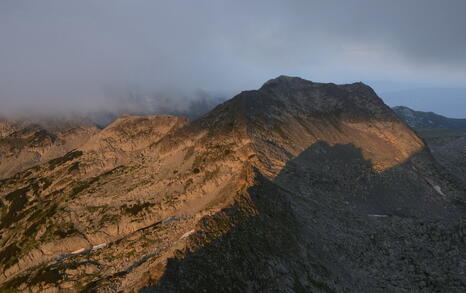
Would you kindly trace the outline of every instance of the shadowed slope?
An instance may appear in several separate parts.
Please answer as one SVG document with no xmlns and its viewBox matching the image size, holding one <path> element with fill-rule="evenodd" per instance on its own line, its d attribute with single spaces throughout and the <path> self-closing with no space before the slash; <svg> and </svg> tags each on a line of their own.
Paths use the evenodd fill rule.
<svg viewBox="0 0 466 293">
<path fill-rule="evenodd" d="M 427 153 L 419 153 L 405 163 L 380 173 L 371 169 L 371 163 L 363 158 L 360 150 L 350 145 L 337 145 L 333 147 L 320 142 L 313 145 L 286 165 L 273 182 L 256 172 L 254 184 L 230 207 L 211 217 L 204 218 L 196 227 L 197 232 L 190 238 L 184 251 L 168 262 L 166 272 L 155 287 L 144 288 L 143 292 L 337 292 L 350 290 L 359 292 L 414 291 L 419 290 L 461 292 L 466 284 L 462 273 L 464 269 L 462 261 L 466 255 L 461 217 L 465 212 L 464 200 L 453 182 L 450 195 L 442 196 L 425 181 L 438 180 L 446 174 L 432 165 L 432 174 L 425 174 L 422 166 Z"/>
</svg>

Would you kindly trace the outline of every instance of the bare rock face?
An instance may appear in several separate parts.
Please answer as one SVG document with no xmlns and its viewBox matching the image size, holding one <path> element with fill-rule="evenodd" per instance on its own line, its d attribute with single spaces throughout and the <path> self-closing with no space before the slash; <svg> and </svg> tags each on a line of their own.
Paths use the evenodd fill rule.
<svg viewBox="0 0 466 293">
<path fill-rule="evenodd" d="M 169 132 L 182 126 L 189 122 L 189 118 L 165 115 L 153 116 L 129 116 L 125 115 L 117 119 L 92 138 L 80 148 L 86 155 L 82 160 L 92 167 L 86 171 L 90 171 L 94 168 L 98 174 L 103 169 L 109 169 L 132 162 L 144 160 L 142 152 L 148 149 L 151 145 L 155 144 Z"/>
<path fill-rule="evenodd" d="M 466 251 L 464 241 L 465 188 L 462 182 L 438 165 L 421 139 L 385 105 L 369 87 L 361 83 L 342 85 L 315 83 L 298 78 L 281 76 L 266 83 L 258 90 L 243 92 L 195 121 L 173 116 L 122 117 L 92 137 L 78 149 L 0 181 L 1 204 L 0 277 L 1 290 L 132 292 L 344 292 L 464 291 L 466 287 L 464 272 Z"/>
<path fill-rule="evenodd" d="M 0 123 L 0 178 L 6 178 L 11 176 L 18 172 L 61 156 L 72 150 L 77 148 L 85 143 L 88 139 L 99 131 L 97 127 L 87 122 L 83 123 L 72 123 L 64 121 L 55 121 L 52 123 L 48 121 L 43 123 L 39 122 L 3 120 Z"/>
</svg>

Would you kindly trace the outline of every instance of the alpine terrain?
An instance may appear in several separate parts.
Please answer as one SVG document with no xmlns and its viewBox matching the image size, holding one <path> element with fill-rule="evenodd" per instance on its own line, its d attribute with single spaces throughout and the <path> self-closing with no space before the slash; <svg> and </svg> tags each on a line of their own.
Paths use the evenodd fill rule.
<svg viewBox="0 0 466 293">
<path fill-rule="evenodd" d="M 466 131 L 466 119 L 451 118 L 440 115 L 432 112 L 428 112 L 416 111 L 404 106 L 397 106 L 392 108 L 398 116 L 403 120 L 410 126 L 414 128 L 421 128 L 448 129 L 453 130 Z"/>
<path fill-rule="evenodd" d="M 466 237 L 465 214 L 466 184 L 460 175 L 451 173 L 435 159 L 423 140 L 382 101 L 371 88 L 362 83 L 340 85 L 316 83 L 295 77 L 280 76 L 266 82 L 260 89 L 242 92 L 196 120 L 174 116 L 122 116 L 103 129 L 92 127 L 73 130 L 75 140 L 66 139 L 69 132 L 19 131 L 9 123 L 1 124 L 0 183 L 0 292 L 353 292 L 466 292 Z M 41 158 L 34 154 L 23 155 L 32 145 Z M 4 141 L 18 143 L 14 147 Z"/>
<path fill-rule="evenodd" d="M 425 141 L 429 147 L 435 159 L 456 176 L 466 182 L 466 119 L 458 119 L 445 117 L 431 112 L 427 112 L 415 111 L 406 107 L 399 106 L 393 108 L 396 114 L 416 131 Z"/>
</svg>

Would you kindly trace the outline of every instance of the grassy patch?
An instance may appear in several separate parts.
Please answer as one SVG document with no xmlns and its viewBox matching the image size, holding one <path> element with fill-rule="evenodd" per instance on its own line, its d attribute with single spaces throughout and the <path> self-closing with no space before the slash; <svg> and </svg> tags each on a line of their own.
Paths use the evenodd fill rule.
<svg viewBox="0 0 466 293">
<path fill-rule="evenodd" d="M 224 158 L 225 157 L 231 153 L 231 148 L 227 145 L 213 145 L 215 146 L 210 146 L 207 150 L 195 157 L 193 164 L 193 169 L 197 168 L 201 169 L 203 168 L 200 168 L 206 164 L 214 162 Z"/>
<path fill-rule="evenodd" d="M 90 187 L 90 186 L 104 177 L 109 176 L 113 174 L 120 174 L 124 172 L 127 168 L 124 166 L 118 166 L 118 167 L 94 177 L 86 180 L 77 182 L 70 192 L 70 196 L 73 200 L 77 195 Z"/>
<path fill-rule="evenodd" d="M 19 212 L 24 209 L 28 202 L 26 193 L 29 191 L 29 187 L 25 187 L 14 191 L 6 195 L 5 199 L 11 202 L 7 212 L 1 216 L 1 220 L 0 227 L 4 228 L 8 228 L 12 224 L 17 221 L 23 216 Z"/>
<path fill-rule="evenodd" d="M 71 151 L 63 156 L 55 159 L 53 159 L 48 162 L 49 166 L 49 170 L 52 170 L 56 168 L 57 166 L 69 161 L 73 160 L 81 156 L 84 153 L 81 151 Z"/>
<path fill-rule="evenodd" d="M 74 198 L 80 193 L 87 189 L 95 182 L 99 180 L 99 178 L 98 176 L 87 180 L 77 182 L 75 186 L 72 189 L 70 193 L 70 197 L 73 198 Z"/>
<path fill-rule="evenodd" d="M 123 213 L 131 215 L 136 215 L 142 211 L 154 205 L 154 204 L 146 202 L 147 203 L 135 204 L 130 206 L 125 204 L 121 207 Z"/>
<path fill-rule="evenodd" d="M 126 166 L 120 165 L 98 176 L 98 177 L 109 176 L 107 175 L 118 174 L 122 174 L 127 168 Z"/>
<path fill-rule="evenodd" d="M 8 293 L 12 292 L 18 292 L 18 287 L 27 282 L 28 278 L 28 275 L 25 274 L 14 278 L 4 283 L 2 287 L 0 287 L 0 292 Z"/>
<path fill-rule="evenodd" d="M 68 172 L 70 173 L 75 171 L 79 171 L 79 162 L 75 162 L 68 168 Z"/>
<path fill-rule="evenodd" d="M 71 223 L 65 223 L 56 228 L 58 229 L 56 230 L 52 233 L 60 238 L 64 238 L 81 233 L 74 227 L 75 226 Z"/>
<path fill-rule="evenodd" d="M 101 211 L 102 211 L 107 207 L 103 206 L 86 206 L 86 210 L 90 212 L 91 213 L 95 213 Z"/>
<path fill-rule="evenodd" d="M 117 214 L 104 214 L 101 219 L 100 218 L 99 224 L 102 225 L 106 223 L 116 223 L 120 218 L 121 217 Z"/>
<path fill-rule="evenodd" d="M 12 265 L 16 263 L 21 252 L 21 248 L 17 247 L 15 243 L 13 243 L 5 248 L 1 251 L 0 252 L 0 263 L 1 263 L 7 268 L 11 267 Z"/>
<path fill-rule="evenodd" d="M 41 183 L 42 183 L 42 189 L 44 190 L 48 188 L 52 183 L 52 181 L 50 179 L 46 178 L 42 178 L 38 181 Z"/>
<path fill-rule="evenodd" d="M 30 281 L 29 284 L 34 285 L 36 285 L 42 283 L 48 283 L 57 284 L 60 279 L 61 281 L 61 276 L 58 270 L 47 267 L 40 270 L 34 276 Z"/>
</svg>

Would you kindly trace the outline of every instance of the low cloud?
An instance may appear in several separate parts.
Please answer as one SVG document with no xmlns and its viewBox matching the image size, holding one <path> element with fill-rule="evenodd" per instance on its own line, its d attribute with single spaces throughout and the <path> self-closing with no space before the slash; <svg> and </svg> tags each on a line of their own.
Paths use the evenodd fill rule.
<svg viewBox="0 0 466 293">
<path fill-rule="evenodd" d="M 266 80 L 281 74 L 297 75 L 316 81 L 349 82 L 362 80 L 389 90 L 398 90 L 386 84 L 458 86 L 466 80 L 466 19 L 463 14 L 466 9 L 466 1 L 374 1 L 368 0 L 352 1 L 212 1 L 86 0 L 74 1 L 52 0 L 2 0 L 0 6 L 0 114 L 23 113 L 27 111 L 47 113 L 64 112 L 176 112 L 189 112 L 190 105 L 232 96 L 241 90 L 257 88 Z"/>
</svg>

